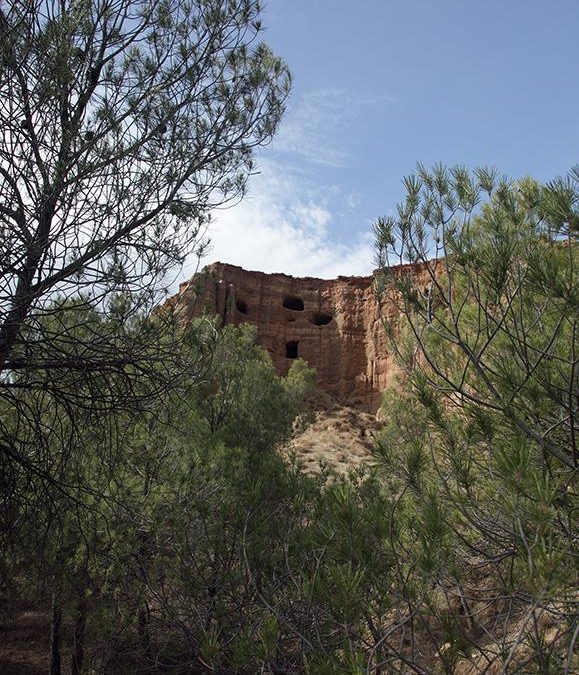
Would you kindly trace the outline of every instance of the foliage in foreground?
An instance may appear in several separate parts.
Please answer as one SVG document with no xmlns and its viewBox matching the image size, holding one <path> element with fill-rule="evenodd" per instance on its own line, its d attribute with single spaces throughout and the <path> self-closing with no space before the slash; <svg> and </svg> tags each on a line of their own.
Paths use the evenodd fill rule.
<svg viewBox="0 0 579 675">
<path fill-rule="evenodd" d="M 278 453 L 312 385 L 312 371 L 300 361 L 281 379 L 247 327 L 219 330 L 206 318 L 193 325 L 180 342 L 179 364 L 186 375 L 167 396 L 138 417 L 123 409 L 103 411 L 98 420 L 87 411 L 61 473 L 53 472 L 62 452 L 53 422 L 34 431 L 47 437 L 36 463 L 46 462 L 58 483 L 22 470 L 5 479 L 13 497 L 2 514 L 2 593 L 52 605 L 52 675 L 60 672 L 59 660 L 72 663 L 72 672 L 135 673 L 307 673 L 315 675 L 375 673 L 567 673 L 576 668 L 577 608 L 576 512 L 577 318 L 577 185 L 574 178 L 544 187 L 528 180 L 514 185 L 496 181 L 489 173 L 422 169 L 406 182 L 409 194 L 397 220 L 378 222 L 382 299 L 399 309 L 395 323 L 385 325 L 400 363 L 400 388 L 386 393 L 383 406 L 387 422 L 377 438 L 376 467 L 337 477 L 326 469 L 311 477 Z M 49 413 L 36 390 L 20 391 L 22 405 L 36 406 L 40 420 Z M 388 267 L 386 249 L 399 255 L 397 262 L 415 262 L 414 268 Z"/>
<path fill-rule="evenodd" d="M 241 621 L 249 627 L 255 607 L 247 565 L 257 557 L 272 553 L 265 542 L 271 506 L 285 504 L 299 473 L 290 474 L 273 449 L 287 436 L 313 381 L 313 372 L 297 361 L 286 378 L 278 377 L 268 356 L 256 345 L 250 328 L 217 330 L 207 318 L 188 329 L 181 363 L 194 368 L 187 385 L 174 391 L 173 396 L 137 420 L 121 411 L 97 422 L 88 414 L 83 421 L 82 441 L 70 452 L 58 482 L 46 483 L 42 471 L 34 481 L 26 471 L 13 475 L 10 490 L 3 491 L 12 508 L 3 510 L 2 591 L 7 597 L 52 598 L 52 672 L 58 672 L 60 627 L 66 616 L 74 622 L 71 660 L 74 673 L 82 670 L 87 641 L 98 656 L 91 666 L 110 672 L 123 672 L 152 667 L 153 662 L 169 664 L 185 672 L 202 661 L 215 632 L 238 629 Z M 52 423 L 47 425 L 44 460 L 49 467 L 61 457 L 61 448 Z M 29 405 L 38 405 L 38 414 L 48 419 L 51 411 L 43 408 L 35 391 L 25 393 Z"/>
<path fill-rule="evenodd" d="M 514 183 L 496 179 L 492 172 L 480 169 L 473 175 L 459 167 L 449 170 L 439 166 L 430 171 L 421 167 L 406 181 L 407 199 L 399 208 L 398 217 L 379 221 L 376 227 L 382 271 L 379 284 L 383 299 L 397 308 L 399 319 L 386 325 L 402 368 L 404 395 L 387 393 L 383 406 L 389 418 L 376 451 L 391 480 L 391 489 L 399 494 L 392 541 L 401 576 L 408 578 L 408 610 L 423 640 L 426 632 L 448 671 L 470 664 L 474 672 L 569 672 L 578 632 L 577 563 L 577 417 L 579 373 L 577 330 L 579 300 L 577 236 L 579 232 L 579 172 L 544 187 L 529 179 Z M 413 268 L 395 268 L 392 263 L 414 262 Z"/>
</svg>

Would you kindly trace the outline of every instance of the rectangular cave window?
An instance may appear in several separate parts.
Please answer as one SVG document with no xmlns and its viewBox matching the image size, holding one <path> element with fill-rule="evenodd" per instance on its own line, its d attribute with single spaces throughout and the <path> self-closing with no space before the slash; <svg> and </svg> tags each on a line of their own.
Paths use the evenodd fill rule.
<svg viewBox="0 0 579 675">
<path fill-rule="evenodd" d="M 298 341 L 290 341 L 286 343 L 286 357 L 292 359 L 298 358 Z"/>
</svg>

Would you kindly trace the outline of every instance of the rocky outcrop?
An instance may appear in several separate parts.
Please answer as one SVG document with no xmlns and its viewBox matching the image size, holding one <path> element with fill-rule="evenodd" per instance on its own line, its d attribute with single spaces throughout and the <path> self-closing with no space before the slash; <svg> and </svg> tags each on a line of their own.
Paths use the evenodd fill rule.
<svg viewBox="0 0 579 675">
<path fill-rule="evenodd" d="M 180 286 L 179 293 L 170 300 L 185 321 L 206 313 L 218 316 L 222 325 L 247 322 L 256 326 L 258 343 L 270 353 L 278 372 L 286 373 L 294 358 L 304 358 L 317 372 L 317 381 L 320 389 L 341 400 L 356 404 L 375 403 L 393 375 L 394 366 L 380 314 L 389 308 L 380 307 L 375 296 L 374 277 L 342 277 L 332 280 L 297 278 L 283 274 L 270 274 L 248 271 L 233 265 L 214 263 Z"/>
</svg>

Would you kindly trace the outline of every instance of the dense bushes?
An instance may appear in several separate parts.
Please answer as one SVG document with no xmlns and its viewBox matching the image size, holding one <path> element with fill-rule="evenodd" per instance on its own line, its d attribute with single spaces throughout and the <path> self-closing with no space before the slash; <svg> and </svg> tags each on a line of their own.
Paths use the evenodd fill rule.
<svg viewBox="0 0 579 675">
<path fill-rule="evenodd" d="M 576 668 L 577 610 L 576 495 L 577 343 L 577 186 L 574 178 L 542 187 L 531 181 L 509 185 L 484 172 L 420 168 L 406 183 L 409 195 L 396 220 L 377 223 L 382 271 L 378 285 L 382 300 L 399 309 L 385 325 L 400 365 L 399 386 L 384 393 L 384 425 L 376 438 L 375 464 L 342 477 L 323 467 L 314 477 L 276 451 L 288 437 L 313 385 L 313 373 L 303 361 L 295 361 L 286 377 L 278 377 L 249 327 L 218 329 L 202 318 L 183 335 L 174 364 L 175 379 L 166 399 L 142 410 L 76 410 L 75 433 L 69 437 L 35 388 L 22 389 L 20 405 L 39 412 L 30 451 L 39 474 L 16 470 L 3 478 L 2 591 L 4 598 L 24 597 L 39 607 L 52 605 L 52 673 L 59 673 L 59 660 L 72 663 L 72 672 L 385 674 L 390 673 L 567 673 Z M 386 252 L 415 263 L 415 267 L 389 268 Z M 2 410 L 4 425 L 17 423 L 8 410 Z"/>
<path fill-rule="evenodd" d="M 250 327 L 217 330 L 209 320 L 202 320 L 188 330 L 181 362 L 193 364 L 194 371 L 166 402 L 136 419 L 123 415 L 109 417 L 110 434 L 105 440 L 103 419 L 95 426 L 87 416 L 76 450 L 67 458 L 68 490 L 46 484 L 41 494 L 35 484 L 20 486 L 25 495 L 4 533 L 4 589 L 15 597 L 25 597 L 40 607 L 51 601 L 53 672 L 58 672 L 58 663 L 71 661 L 74 672 L 91 669 L 112 673 L 149 672 L 356 672 L 380 637 L 383 618 L 391 606 L 386 594 L 392 558 L 387 545 L 389 506 L 378 481 L 362 472 L 343 479 L 324 471 L 315 477 L 305 475 L 297 464 L 283 460 L 275 449 L 287 436 L 313 384 L 313 372 L 301 361 L 294 362 L 286 378 L 277 377 L 268 356 L 256 345 Z M 49 463 L 59 456 L 59 446 L 47 441 Z M 116 453 L 102 452 L 114 445 Z"/>
</svg>

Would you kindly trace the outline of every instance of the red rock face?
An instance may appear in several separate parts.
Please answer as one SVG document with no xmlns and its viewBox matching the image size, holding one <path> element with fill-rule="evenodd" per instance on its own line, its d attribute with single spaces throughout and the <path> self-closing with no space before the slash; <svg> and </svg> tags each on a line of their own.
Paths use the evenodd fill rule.
<svg viewBox="0 0 579 675">
<path fill-rule="evenodd" d="M 232 265 L 216 263 L 180 286 L 179 294 L 170 300 L 181 311 L 184 322 L 206 313 L 218 316 L 221 325 L 247 323 L 257 326 L 257 342 L 269 352 L 279 373 L 286 373 L 294 358 L 304 358 L 317 372 L 317 382 L 320 389 L 346 402 L 375 404 L 395 371 L 386 335 L 380 319 L 380 309 L 374 293 L 374 277 L 340 277 L 334 280 L 296 278 L 282 274 L 269 274 L 247 271 Z"/>
</svg>

